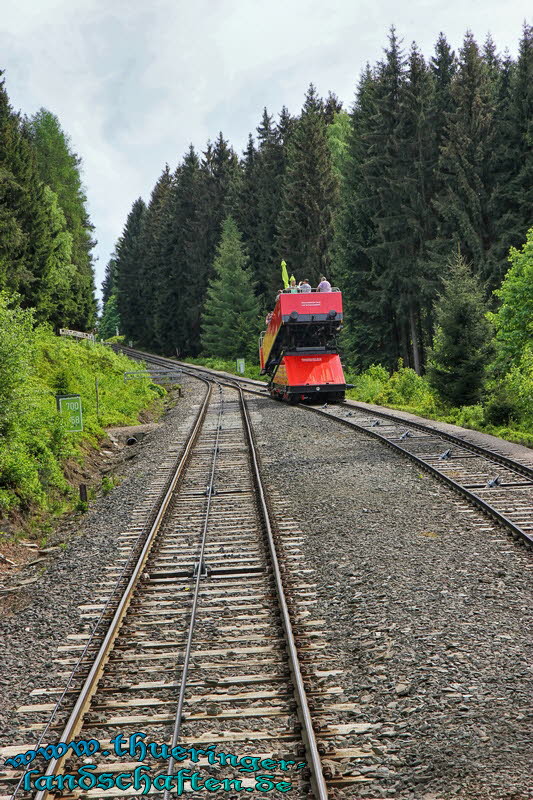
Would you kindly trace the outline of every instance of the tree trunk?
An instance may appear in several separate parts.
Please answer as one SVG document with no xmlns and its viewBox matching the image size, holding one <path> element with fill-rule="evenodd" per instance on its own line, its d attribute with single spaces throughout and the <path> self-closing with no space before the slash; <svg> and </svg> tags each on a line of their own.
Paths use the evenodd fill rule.
<svg viewBox="0 0 533 800">
<path fill-rule="evenodd" d="M 417 322 L 413 305 L 410 303 L 409 312 L 409 321 L 411 336 L 411 342 L 413 358 L 413 364 L 415 372 L 419 375 L 421 374 L 421 367 L 419 343 L 417 326 Z"/>
</svg>

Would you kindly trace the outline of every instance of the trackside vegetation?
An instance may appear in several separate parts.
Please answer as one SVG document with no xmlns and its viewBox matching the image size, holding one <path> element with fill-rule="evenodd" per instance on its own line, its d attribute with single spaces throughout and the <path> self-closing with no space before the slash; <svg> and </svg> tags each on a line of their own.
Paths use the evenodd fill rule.
<svg viewBox="0 0 533 800">
<path fill-rule="evenodd" d="M 342 290 L 346 322 L 339 343 L 355 396 L 476 427 L 528 443 L 532 437 L 532 253 L 533 163 L 531 147 L 533 96 L 533 25 L 524 22 L 516 56 L 500 53 L 490 35 L 481 43 L 468 31 L 456 52 L 441 32 L 432 53 L 423 53 L 415 43 L 407 50 L 392 27 L 382 57 L 356 77 L 355 101 L 347 110 L 333 92 L 322 98 L 310 83 L 301 110 L 293 116 L 285 107 L 276 116 L 265 110 L 241 157 L 221 133 L 200 152 L 191 147 L 172 172 L 165 165 L 146 204 L 141 197 L 134 202 L 106 271 L 101 331 L 108 336 L 117 330 L 145 349 L 183 358 L 216 357 L 232 372 L 236 356 L 255 361 L 257 335 L 281 285 L 281 260 L 297 280 L 308 278 L 315 287 L 323 274 Z"/>
<path fill-rule="evenodd" d="M 57 337 L 49 325 L 35 325 L 34 310 L 22 309 L 5 293 L 0 293 L 0 520 L 11 514 L 27 515 L 32 512 L 57 514 L 71 507 L 75 501 L 74 492 L 65 475 L 64 468 L 71 461 L 81 463 L 87 448 L 96 446 L 106 426 L 137 423 L 139 412 L 159 399 L 165 392 L 145 378 L 124 383 L 123 372 L 139 369 L 138 364 L 100 344 L 87 341 L 74 341 Z M 56 409 L 56 394 L 81 394 L 84 430 L 81 434 L 68 432 Z M 99 416 L 96 409 L 95 378 L 99 381 Z"/>
<path fill-rule="evenodd" d="M 453 406 L 443 401 L 425 376 L 420 376 L 411 368 L 404 367 L 402 361 L 392 374 L 381 365 L 373 365 L 359 374 L 348 368 L 344 370 L 347 383 L 355 386 L 346 392 L 346 398 L 409 412 L 424 417 L 482 431 L 529 446 L 533 446 L 533 353 L 529 353 L 518 368 L 514 367 L 507 373 L 503 382 L 498 384 L 498 391 L 492 384 L 483 401 L 472 405 Z M 238 375 L 235 361 L 216 358 L 199 358 L 187 358 L 188 363 Z M 266 382 L 266 377 L 260 375 L 260 368 L 256 363 L 246 362 L 244 377 Z M 503 402 L 498 400 L 502 387 L 507 397 L 514 396 L 514 402 L 508 400 L 503 408 Z"/>
</svg>

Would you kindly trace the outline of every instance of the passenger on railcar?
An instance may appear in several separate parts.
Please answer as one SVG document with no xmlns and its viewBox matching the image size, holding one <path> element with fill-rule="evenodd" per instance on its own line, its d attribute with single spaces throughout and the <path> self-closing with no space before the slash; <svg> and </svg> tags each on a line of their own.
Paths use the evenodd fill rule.
<svg viewBox="0 0 533 800">
<path fill-rule="evenodd" d="M 325 276 L 322 276 L 319 284 L 317 287 L 317 291 L 320 292 L 330 292 L 332 291 L 330 282 L 329 282 Z"/>
<path fill-rule="evenodd" d="M 291 278 L 288 289 L 286 291 L 290 293 L 296 293 L 299 291 L 298 287 L 294 278 Z"/>
<path fill-rule="evenodd" d="M 312 290 L 311 286 L 309 283 L 308 279 L 304 279 L 303 281 L 300 281 L 299 287 L 299 291 L 303 293 L 310 293 Z"/>
</svg>

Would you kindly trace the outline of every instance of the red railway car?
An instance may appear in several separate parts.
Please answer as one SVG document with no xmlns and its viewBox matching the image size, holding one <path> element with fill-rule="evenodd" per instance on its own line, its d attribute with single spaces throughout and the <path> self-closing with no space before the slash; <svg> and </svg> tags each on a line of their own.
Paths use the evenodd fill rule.
<svg viewBox="0 0 533 800">
<path fill-rule="evenodd" d="M 261 334 L 259 346 L 262 373 L 270 376 L 268 387 L 271 396 L 291 402 L 310 401 L 337 401 L 343 399 L 346 385 L 337 345 L 337 335 L 342 327 L 343 315 L 341 291 L 335 289 L 330 292 L 282 293 L 278 296 L 267 330 Z"/>
</svg>

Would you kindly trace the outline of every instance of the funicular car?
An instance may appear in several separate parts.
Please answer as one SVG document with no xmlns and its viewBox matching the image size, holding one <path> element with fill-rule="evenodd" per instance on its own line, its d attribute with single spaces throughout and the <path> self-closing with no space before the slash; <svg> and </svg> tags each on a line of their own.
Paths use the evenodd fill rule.
<svg viewBox="0 0 533 800">
<path fill-rule="evenodd" d="M 319 292 L 315 290 L 305 293 L 283 292 L 279 294 L 266 330 L 261 334 L 259 344 L 261 371 L 270 377 L 268 389 L 271 396 L 294 403 L 303 401 L 312 402 L 332 402 L 344 399 L 346 385 L 337 345 L 337 334 L 341 330 L 343 319 L 342 294 L 337 288 L 329 292 Z"/>
</svg>

